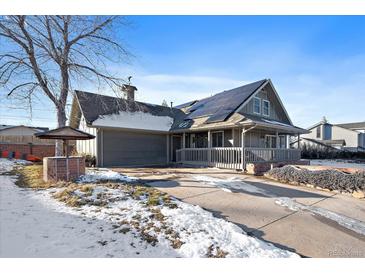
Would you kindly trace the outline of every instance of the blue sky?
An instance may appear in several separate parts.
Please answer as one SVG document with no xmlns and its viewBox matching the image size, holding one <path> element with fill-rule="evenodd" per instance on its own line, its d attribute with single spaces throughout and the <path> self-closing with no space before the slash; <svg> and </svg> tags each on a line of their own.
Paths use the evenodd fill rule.
<svg viewBox="0 0 365 274">
<path fill-rule="evenodd" d="M 129 49 L 135 56 L 129 64 L 112 64 L 110 68 L 124 77 L 133 75 L 132 83 L 138 87 L 137 100 L 160 104 L 163 99 L 176 105 L 192 99 L 200 98 L 253 81 L 265 78 L 271 78 L 293 121 L 297 126 L 306 127 L 317 122 L 324 116 L 332 123 L 365 121 L 365 17 L 345 16 L 132 16 L 128 18 L 133 25 L 127 29 L 116 29 Z M 32 121 L 26 112 L 4 108 L 0 109 L 0 123 L 25 124 L 55 126 L 55 115 L 50 104 L 45 101 L 35 108 Z M 92 92 L 93 87 L 87 87 Z M 23 118 L 8 118 L 17 116 Z"/>
</svg>

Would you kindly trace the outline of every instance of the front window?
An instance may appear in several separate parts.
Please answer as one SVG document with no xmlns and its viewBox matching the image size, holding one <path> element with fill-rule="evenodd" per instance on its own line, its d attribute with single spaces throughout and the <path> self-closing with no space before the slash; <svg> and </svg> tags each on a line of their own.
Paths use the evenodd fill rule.
<svg viewBox="0 0 365 274">
<path fill-rule="evenodd" d="M 263 115 L 266 116 L 270 116 L 270 102 L 266 100 L 263 100 Z"/>
<path fill-rule="evenodd" d="M 286 148 L 286 136 L 284 135 L 278 135 L 278 145 L 277 143 L 277 139 L 276 135 L 266 135 L 265 138 L 265 144 L 266 148 Z"/>
<path fill-rule="evenodd" d="M 254 108 L 253 110 L 255 114 L 261 114 L 261 99 L 256 97 L 255 96 L 253 100 L 254 105 L 253 108 Z"/>
<path fill-rule="evenodd" d="M 286 148 L 286 136 L 284 135 L 280 135 L 279 138 L 279 147 L 282 148 Z"/>
<path fill-rule="evenodd" d="M 266 141 L 265 139 L 266 143 L 265 141 L 266 148 L 276 148 L 276 136 L 268 135 L 266 135 L 265 137 Z"/>
<path fill-rule="evenodd" d="M 220 132 L 212 132 L 212 147 L 223 147 L 223 137 L 224 139 L 223 131 L 218 131 Z"/>
</svg>

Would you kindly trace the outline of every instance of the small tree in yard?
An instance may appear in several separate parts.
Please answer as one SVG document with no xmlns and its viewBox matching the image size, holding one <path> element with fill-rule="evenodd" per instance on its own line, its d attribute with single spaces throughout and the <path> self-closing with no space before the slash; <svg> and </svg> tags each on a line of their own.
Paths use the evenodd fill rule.
<svg viewBox="0 0 365 274">
<path fill-rule="evenodd" d="M 119 89 L 124 81 L 120 78 L 111 74 L 107 69 L 107 62 L 119 62 L 130 55 L 118 41 L 115 26 L 127 26 L 124 17 L 106 16 L 0 16 L 0 87 L 4 88 L 9 96 L 26 101 L 31 108 L 32 98 L 43 95 L 49 98 L 56 110 L 58 127 L 65 126 L 67 121 L 66 112 L 66 103 L 73 86 L 84 81 L 91 81 L 99 87 L 106 85 L 115 90 Z M 59 141 L 56 145 L 56 155 L 60 155 L 63 151 Z"/>
</svg>

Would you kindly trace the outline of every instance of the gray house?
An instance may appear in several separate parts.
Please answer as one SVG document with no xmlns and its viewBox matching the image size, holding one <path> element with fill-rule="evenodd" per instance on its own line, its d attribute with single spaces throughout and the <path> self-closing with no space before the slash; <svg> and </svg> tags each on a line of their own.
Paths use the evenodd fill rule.
<svg viewBox="0 0 365 274">
<path fill-rule="evenodd" d="M 308 128 L 310 132 L 301 136 L 300 140 L 301 144 L 305 144 L 309 146 L 321 148 L 330 148 L 339 150 L 358 151 L 365 151 L 365 122 L 361 122 L 341 124 L 332 124 L 328 122 L 324 117 L 320 122 Z"/>
<path fill-rule="evenodd" d="M 300 159 L 300 150 L 289 148 L 289 137 L 309 132 L 307 130 L 294 126 L 282 102 L 270 80 L 266 79 L 219 93 L 207 98 L 193 101 L 174 107 L 167 107 L 134 101 L 135 86 L 125 85 L 123 89 L 126 95 L 124 99 L 79 91 L 75 91 L 71 114 L 70 125 L 97 136 L 94 140 L 86 141 L 78 141 L 77 146 L 78 152 L 90 154 L 96 157 L 98 166 L 137 166 L 164 165 L 176 162 L 190 165 L 209 166 L 237 169 L 245 169 L 248 163 L 267 163 L 296 161 Z"/>
</svg>

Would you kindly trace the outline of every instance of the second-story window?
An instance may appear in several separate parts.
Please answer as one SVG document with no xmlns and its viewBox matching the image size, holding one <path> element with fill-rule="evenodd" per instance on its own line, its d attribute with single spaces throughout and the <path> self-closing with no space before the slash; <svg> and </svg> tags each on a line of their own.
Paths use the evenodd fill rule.
<svg viewBox="0 0 365 274">
<path fill-rule="evenodd" d="M 316 129 L 316 138 L 321 138 L 321 128 L 319 125 Z"/>
<path fill-rule="evenodd" d="M 254 97 L 253 100 L 253 112 L 256 114 L 261 114 L 261 99 L 257 97 Z"/>
<path fill-rule="evenodd" d="M 266 100 L 263 100 L 263 115 L 266 116 L 270 116 L 270 102 Z"/>
</svg>

